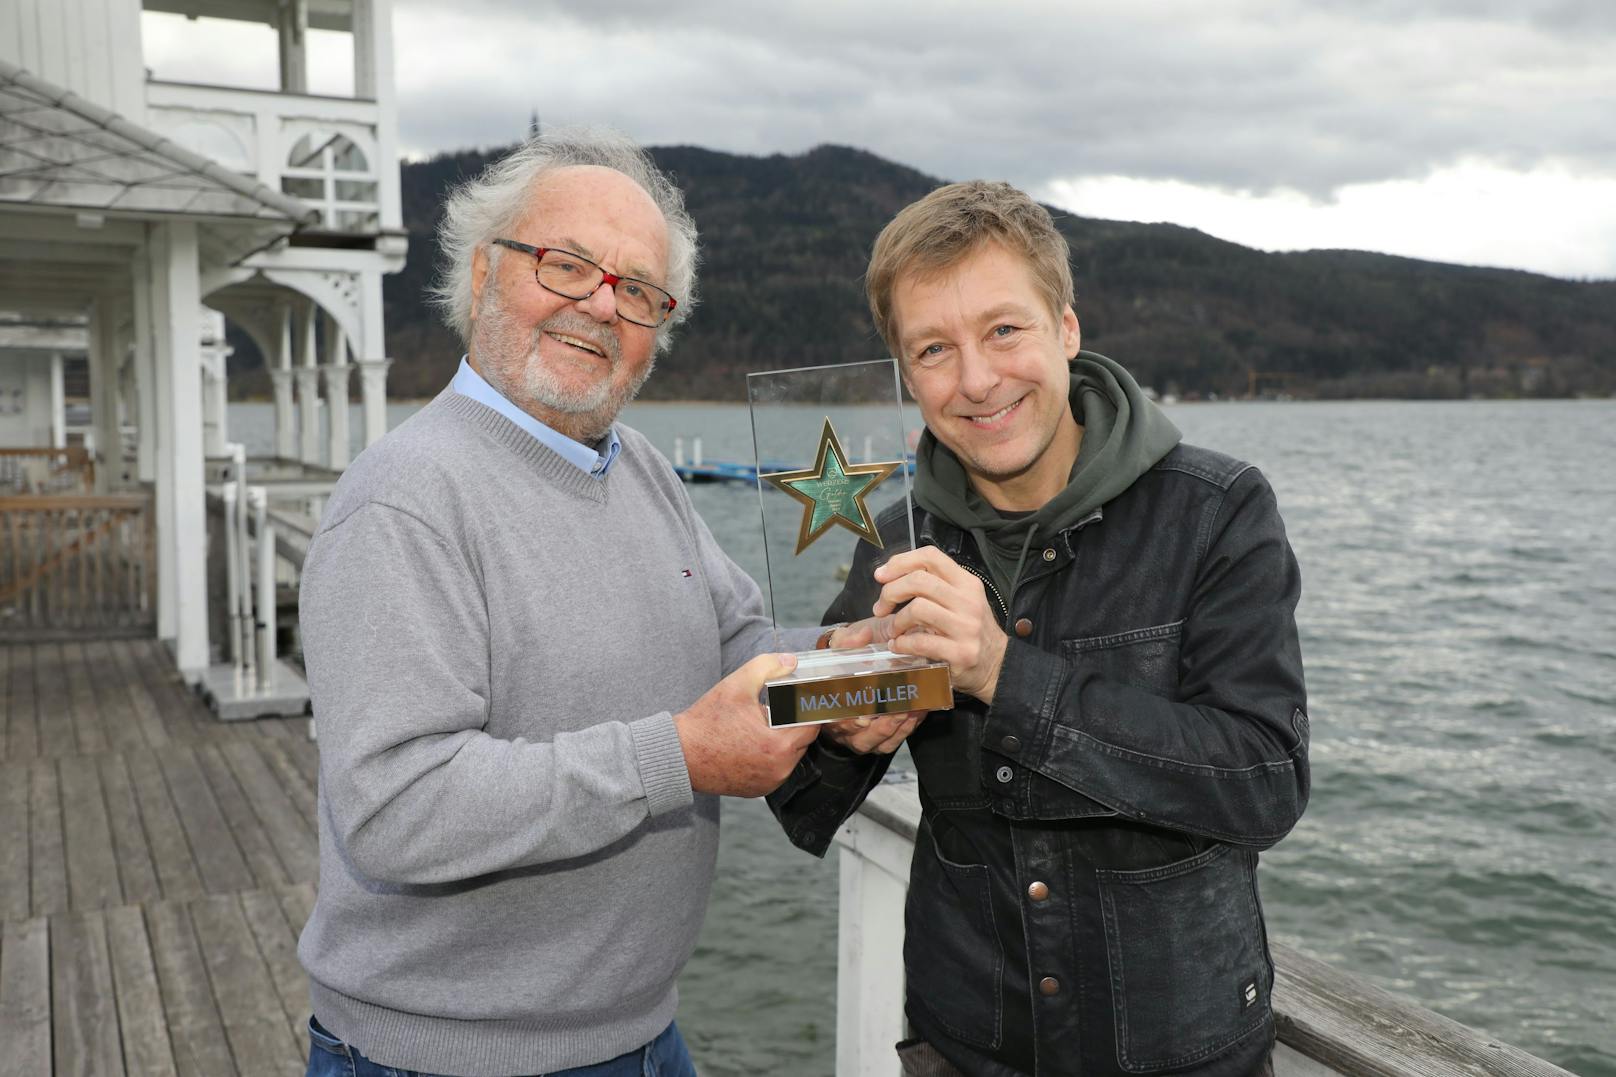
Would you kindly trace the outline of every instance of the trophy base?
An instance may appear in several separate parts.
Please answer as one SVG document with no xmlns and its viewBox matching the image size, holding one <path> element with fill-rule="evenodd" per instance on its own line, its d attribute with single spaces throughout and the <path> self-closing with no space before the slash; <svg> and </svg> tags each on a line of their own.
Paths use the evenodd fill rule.
<svg viewBox="0 0 1616 1077">
<path fill-rule="evenodd" d="M 798 652 L 798 666 L 790 676 L 765 683 L 765 696 L 771 728 L 820 723 L 886 714 L 949 709 L 954 705 L 951 680 L 947 664 L 871 646 L 863 648 Z"/>
</svg>

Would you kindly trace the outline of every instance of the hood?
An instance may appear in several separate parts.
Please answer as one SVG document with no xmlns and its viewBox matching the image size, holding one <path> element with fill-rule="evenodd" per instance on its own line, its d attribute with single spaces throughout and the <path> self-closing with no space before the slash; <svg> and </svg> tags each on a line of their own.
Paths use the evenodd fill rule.
<svg viewBox="0 0 1616 1077">
<path fill-rule="evenodd" d="M 921 508 L 974 535 L 994 582 L 1008 604 L 1027 552 L 1038 537 L 1050 537 L 1073 525 L 1124 491 L 1179 443 L 1182 434 L 1160 408 L 1147 398 L 1134 379 L 1120 364 L 1100 354 L 1081 350 L 1071 364 L 1069 399 L 1073 415 L 1085 430 L 1066 488 L 1031 513 L 1003 514 L 976 491 L 959 459 L 928 430 L 923 432 L 917 450 L 915 497 Z"/>
</svg>

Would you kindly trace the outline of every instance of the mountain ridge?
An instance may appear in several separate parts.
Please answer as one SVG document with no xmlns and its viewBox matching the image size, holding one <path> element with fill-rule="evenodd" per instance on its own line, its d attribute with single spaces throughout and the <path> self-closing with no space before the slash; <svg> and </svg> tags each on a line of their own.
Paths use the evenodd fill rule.
<svg viewBox="0 0 1616 1077">
<path fill-rule="evenodd" d="M 1261 252 L 1184 225 L 1088 219 L 1050 206 L 1071 248 L 1084 345 L 1126 364 L 1142 384 L 1176 395 L 1437 398 L 1616 394 L 1616 281 L 1572 281 L 1514 269 L 1458 265 L 1355 249 Z M 747 371 L 870 359 L 887 353 L 869 321 L 861 277 L 876 233 L 899 209 L 944 182 L 857 148 L 827 144 L 796 155 L 743 156 L 687 145 L 650 148 L 651 156 L 679 183 L 702 238 L 699 302 L 642 392 L 642 399 L 744 399 Z M 432 396 L 451 378 L 462 349 L 425 300 L 437 259 L 435 234 L 446 192 L 512 147 L 451 152 L 402 165 L 404 223 L 411 239 L 407 266 L 384 281 L 392 396 Z"/>
</svg>

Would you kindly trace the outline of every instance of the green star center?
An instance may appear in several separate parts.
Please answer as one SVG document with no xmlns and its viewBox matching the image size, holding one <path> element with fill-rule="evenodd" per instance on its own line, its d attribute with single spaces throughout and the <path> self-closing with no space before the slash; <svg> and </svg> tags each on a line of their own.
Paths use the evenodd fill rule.
<svg viewBox="0 0 1616 1077">
<path fill-rule="evenodd" d="M 786 480 L 786 484 L 799 491 L 813 502 L 810 531 L 815 533 L 839 516 L 861 531 L 871 526 L 862 505 L 857 498 L 882 477 L 875 474 L 847 475 L 844 469 L 845 463 L 832 446 L 825 456 L 821 474 L 804 478 Z"/>
</svg>

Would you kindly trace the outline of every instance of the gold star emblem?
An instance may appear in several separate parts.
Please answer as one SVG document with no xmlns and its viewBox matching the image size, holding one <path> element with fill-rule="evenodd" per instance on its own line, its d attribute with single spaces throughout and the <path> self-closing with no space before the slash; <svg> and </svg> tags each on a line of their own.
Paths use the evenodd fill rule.
<svg viewBox="0 0 1616 1077">
<path fill-rule="evenodd" d="M 821 433 L 813 469 L 765 474 L 761 478 L 805 505 L 795 553 L 799 554 L 833 526 L 841 526 L 881 549 L 883 545 L 866 503 L 868 495 L 900 466 L 900 462 L 880 462 L 851 466 L 828 417 Z"/>
</svg>

